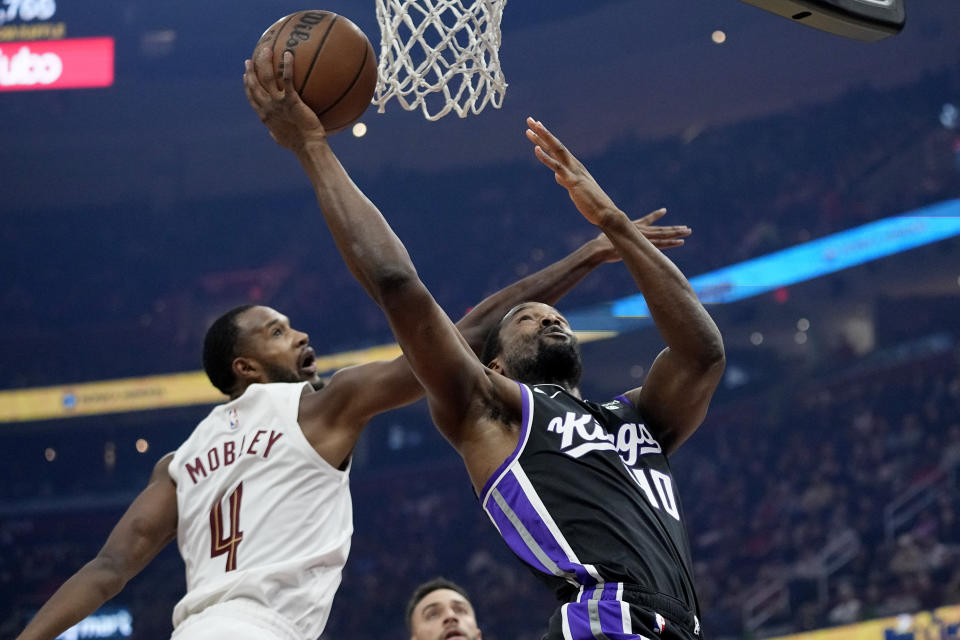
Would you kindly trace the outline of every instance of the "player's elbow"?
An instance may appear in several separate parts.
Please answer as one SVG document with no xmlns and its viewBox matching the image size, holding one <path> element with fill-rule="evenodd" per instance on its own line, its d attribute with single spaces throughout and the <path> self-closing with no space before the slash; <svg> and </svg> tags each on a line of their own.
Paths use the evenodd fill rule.
<svg viewBox="0 0 960 640">
<path fill-rule="evenodd" d="M 110 556 L 102 553 L 86 565 L 85 570 L 91 573 L 94 578 L 89 585 L 96 591 L 101 600 L 105 602 L 120 593 L 125 586 L 128 579 L 122 570 L 121 563 Z"/>
<path fill-rule="evenodd" d="M 726 360 L 725 357 L 725 351 L 722 340 L 718 335 L 716 341 L 712 342 L 703 349 L 700 355 L 700 365 L 705 370 L 713 373 L 718 376 L 722 374 L 725 369 Z"/>
<path fill-rule="evenodd" d="M 385 265 L 375 269 L 369 278 L 376 298 L 382 306 L 391 306 L 398 300 L 402 300 L 413 291 L 422 286 L 416 271 L 411 265 Z"/>
<path fill-rule="evenodd" d="M 718 330 L 705 332 L 696 343 L 696 347 L 688 352 L 687 357 L 688 361 L 702 376 L 721 376 L 725 368 L 725 351 L 721 335 Z"/>
</svg>

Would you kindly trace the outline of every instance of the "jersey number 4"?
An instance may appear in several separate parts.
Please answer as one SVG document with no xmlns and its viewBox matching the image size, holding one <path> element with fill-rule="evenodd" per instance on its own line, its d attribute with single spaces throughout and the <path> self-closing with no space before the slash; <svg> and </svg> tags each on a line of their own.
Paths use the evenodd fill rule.
<svg viewBox="0 0 960 640">
<path fill-rule="evenodd" d="M 243 533 L 239 528 L 239 519 L 242 495 L 243 484 L 242 481 L 228 497 L 229 507 L 229 536 L 224 536 L 225 529 L 223 515 L 222 500 L 217 501 L 210 512 L 211 540 L 211 557 L 214 558 L 220 555 L 226 554 L 227 558 L 225 571 L 231 571 L 236 569 L 237 557 L 237 548 L 243 538 Z"/>
</svg>

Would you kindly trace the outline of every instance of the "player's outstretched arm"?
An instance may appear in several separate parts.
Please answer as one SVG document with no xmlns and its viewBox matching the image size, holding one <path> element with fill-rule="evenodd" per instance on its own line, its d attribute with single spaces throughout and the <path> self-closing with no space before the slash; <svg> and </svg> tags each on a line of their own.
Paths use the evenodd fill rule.
<svg viewBox="0 0 960 640">
<path fill-rule="evenodd" d="M 377 209 L 353 183 L 327 144 L 322 126 L 297 96 L 292 84 L 293 55 L 288 52 L 284 54 L 283 88 L 278 88 L 269 49 L 260 49 L 253 65 L 249 64 L 244 79 L 248 100 L 279 143 L 295 152 L 314 187 L 324 218 L 349 270 L 386 314 L 392 329 L 413 371 L 427 393 L 435 423 L 459 451 L 463 440 L 461 430 L 471 412 L 480 412 L 484 403 L 497 402 L 499 414 L 520 414 L 520 390 L 482 366 L 466 342 L 420 280 L 405 248 Z M 474 427 L 469 434 L 471 441 L 485 440 Z"/>
<path fill-rule="evenodd" d="M 176 536 L 177 526 L 176 488 L 167 472 L 173 453 L 160 460 L 154 468 L 147 486 L 134 501 L 111 532 L 105 544 L 96 557 L 79 570 L 59 588 L 26 627 L 16 640 L 52 640 L 78 622 L 92 613 L 122 590 L 128 581 L 139 572 Z"/>
<path fill-rule="evenodd" d="M 644 296 L 654 321 L 667 346 L 651 367 L 642 387 L 625 394 L 637 406 L 667 452 L 672 452 L 695 431 L 704 419 L 709 402 L 724 370 L 725 356 L 720 332 L 698 299 L 692 287 L 677 267 L 648 241 L 629 221 L 626 216 L 600 187 L 586 169 L 561 142 L 538 121 L 528 117 L 527 137 L 535 146 L 535 155 L 554 172 L 556 181 L 565 188 L 582 215 L 602 230 L 620 255 Z"/>
</svg>

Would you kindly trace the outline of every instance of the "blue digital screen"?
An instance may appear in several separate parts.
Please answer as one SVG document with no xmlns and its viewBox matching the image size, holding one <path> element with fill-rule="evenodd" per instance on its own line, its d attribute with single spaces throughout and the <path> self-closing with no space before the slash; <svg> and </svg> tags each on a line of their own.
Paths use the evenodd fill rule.
<svg viewBox="0 0 960 640">
<path fill-rule="evenodd" d="M 754 296 L 782 287 L 846 269 L 870 261 L 955 236 L 960 235 L 960 200 L 949 200 L 901 215 L 877 221 L 776 252 L 693 277 L 690 282 L 703 304 L 726 303 Z M 639 328 L 649 322 L 649 309 L 641 293 L 593 307 L 573 311 L 565 315 L 576 330 L 606 330 L 621 331 Z"/>
</svg>

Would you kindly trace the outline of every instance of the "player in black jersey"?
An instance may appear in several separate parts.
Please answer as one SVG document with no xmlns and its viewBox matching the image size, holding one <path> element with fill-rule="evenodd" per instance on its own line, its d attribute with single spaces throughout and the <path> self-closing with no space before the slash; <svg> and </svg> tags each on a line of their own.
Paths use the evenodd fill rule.
<svg viewBox="0 0 960 640">
<path fill-rule="evenodd" d="M 536 303 L 522 304 L 506 314 L 491 337 L 482 364 L 420 280 L 406 250 L 374 205 L 356 188 L 329 147 L 321 124 L 299 99 L 292 84 L 293 57 L 285 54 L 283 89 L 277 89 L 268 55 L 257 56 L 258 81 L 248 77 L 248 97 L 270 130 L 289 137 L 314 186 L 324 217 L 348 267 L 385 313 L 413 371 L 424 387 L 435 424 L 462 457 L 476 492 L 495 525 L 517 555 L 553 585 L 565 603 L 551 619 L 547 639 L 700 638 L 699 617 L 682 514 L 667 459 L 699 426 L 724 369 L 724 351 L 720 333 L 683 275 L 620 211 L 577 159 L 539 122 L 529 118 L 527 134 L 538 157 L 567 191 L 583 217 L 601 229 L 635 279 L 666 346 L 653 363 L 643 385 L 601 406 L 579 398 L 581 363 L 577 341 L 566 320 L 552 306 Z"/>
</svg>

